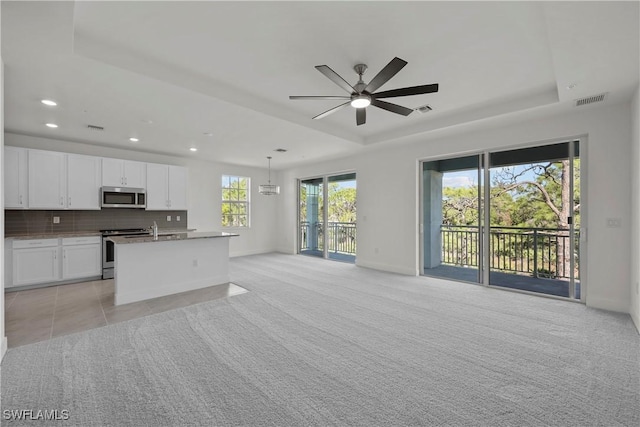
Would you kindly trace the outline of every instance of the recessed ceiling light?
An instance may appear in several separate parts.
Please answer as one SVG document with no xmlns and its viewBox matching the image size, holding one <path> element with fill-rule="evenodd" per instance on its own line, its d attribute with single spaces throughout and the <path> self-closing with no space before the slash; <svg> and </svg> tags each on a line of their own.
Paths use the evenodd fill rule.
<svg viewBox="0 0 640 427">
<path fill-rule="evenodd" d="M 57 103 L 55 101 L 46 99 L 42 99 L 44 100 L 41 100 L 41 103 L 48 106 L 57 106 Z"/>
<path fill-rule="evenodd" d="M 190 151 L 194 152 L 198 151 L 198 149 L 194 147 L 193 147 L 189 149 L 191 150 Z"/>
<path fill-rule="evenodd" d="M 152 120 L 145 119 L 141 120 L 141 121 L 147 124 L 153 124 L 153 121 Z"/>
<path fill-rule="evenodd" d="M 577 83 L 570 83 L 566 88 L 570 90 L 575 88 L 577 85 Z"/>
<path fill-rule="evenodd" d="M 128 139 L 130 140 L 128 141 L 134 142 L 138 142 L 139 140 L 138 138 L 132 137 Z"/>
<path fill-rule="evenodd" d="M 204 135 L 207 136 L 212 137 L 213 135 L 213 133 L 209 132 L 205 132 Z"/>
<path fill-rule="evenodd" d="M 57 128 L 58 126 L 57 124 L 51 123 L 47 123 L 46 126 L 50 128 Z"/>
</svg>

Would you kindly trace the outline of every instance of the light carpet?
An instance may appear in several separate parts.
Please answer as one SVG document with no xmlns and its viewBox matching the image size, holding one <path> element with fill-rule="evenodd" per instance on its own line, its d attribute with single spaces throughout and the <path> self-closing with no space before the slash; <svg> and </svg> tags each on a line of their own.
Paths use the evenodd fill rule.
<svg viewBox="0 0 640 427">
<path fill-rule="evenodd" d="M 149 426 L 419 426 L 638 426 L 640 422 L 640 339 L 628 315 L 599 311 L 579 304 L 434 279 L 377 272 L 347 264 L 293 255 L 270 254 L 231 259 L 232 280 L 251 292 L 9 350 L 2 365 L 2 416 L 9 410 L 69 410 L 69 421 L 3 421 L 3 425 Z"/>
</svg>

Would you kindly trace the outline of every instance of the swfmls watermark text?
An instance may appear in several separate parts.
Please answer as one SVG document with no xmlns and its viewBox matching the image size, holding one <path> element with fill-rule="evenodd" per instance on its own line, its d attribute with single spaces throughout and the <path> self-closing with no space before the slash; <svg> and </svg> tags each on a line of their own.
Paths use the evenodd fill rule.
<svg viewBox="0 0 640 427">
<path fill-rule="evenodd" d="M 68 420 L 70 416 L 70 411 L 66 409 L 59 410 L 57 409 L 44 410 L 24 409 L 5 409 L 2 413 L 3 419 L 9 421 L 61 421 Z"/>
</svg>

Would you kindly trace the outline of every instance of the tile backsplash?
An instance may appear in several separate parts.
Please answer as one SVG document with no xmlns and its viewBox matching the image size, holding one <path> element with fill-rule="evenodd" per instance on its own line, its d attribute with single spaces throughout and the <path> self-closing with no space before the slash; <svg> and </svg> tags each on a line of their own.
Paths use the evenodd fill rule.
<svg viewBox="0 0 640 427">
<path fill-rule="evenodd" d="M 9 237 L 18 235 L 41 234 L 61 232 L 72 232 L 95 231 L 106 229 L 141 228 L 149 228 L 155 220 L 160 229 L 187 229 L 187 211 L 147 211 L 139 209 L 102 209 L 104 210 L 84 211 L 64 210 L 60 211 L 50 210 L 5 210 L 5 236 Z M 60 222 L 56 224 L 52 223 L 54 217 L 59 217 Z M 167 216 L 171 216 L 171 221 L 167 221 Z M 180 221 L 176 220 L 179 215 Z"/>
</svg>

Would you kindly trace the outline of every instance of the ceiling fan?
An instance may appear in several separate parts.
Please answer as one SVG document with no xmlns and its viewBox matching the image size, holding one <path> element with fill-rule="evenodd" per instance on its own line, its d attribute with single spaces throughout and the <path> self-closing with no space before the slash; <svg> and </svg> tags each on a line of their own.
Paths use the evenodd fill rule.
<svg viewBox="0 0 640 427">
<path fill-rule="evenodd" d="M 381 92 L 375 92 L 403 68 L 407 62 L 395 56 L 367 85 L 361 78 L 367 69 L 367 65 L 363 64 L 354 65 L 354 70 L 360 76 L 358 81 L 353 87 L 327 65 L 321 65 L 314 67 L 340 87 L 349 93 L 349 96 L 290 96 L 290 100 L 347 100 L 344 103 L 330 109 L 312 118 L 321 119 L 349 105 L 356 109 L 356 122 L 358 126 L 366 123 L 366 107 L 370 105 L 395 113 L 407 116 L 414 110 L 381 100 L 381 98 L 388 98 L 433 93 L 438 91 L 438 84 L 432 84 L 395 89 Z"/>
</svg>

